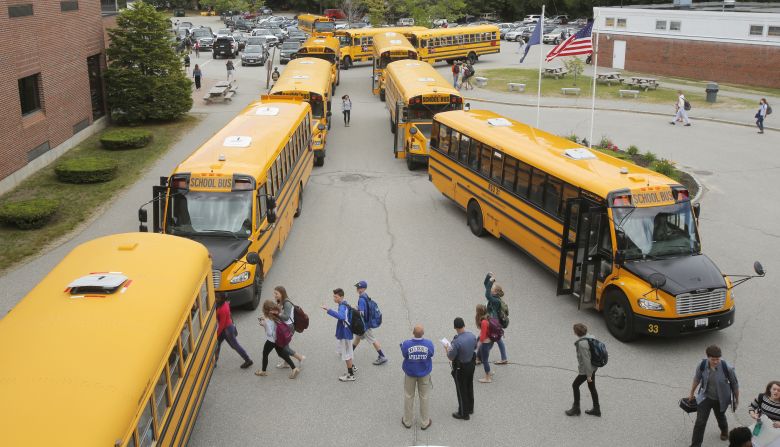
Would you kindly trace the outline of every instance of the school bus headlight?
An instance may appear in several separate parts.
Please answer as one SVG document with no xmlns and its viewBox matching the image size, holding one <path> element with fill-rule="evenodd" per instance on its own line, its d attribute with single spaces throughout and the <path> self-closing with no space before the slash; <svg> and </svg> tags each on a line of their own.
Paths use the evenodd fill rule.
<svg viewBox="0 0 780 447">
<path fill-rule="evenodd" d="M 250 273 L 249 271 L 245 271 L 231 278 L 230 281 L 231 284 L 236 284 L 244 282 L 250 279 Z"/>
<path fill-rule="evenodd" d="M 663 311 L 664 309 L 663 305 L 657 302 L 648 300 L 643 298 L 639 298 L 638 303 L 639 307 L 646 310 L 659 311 Z"/>
</svg>

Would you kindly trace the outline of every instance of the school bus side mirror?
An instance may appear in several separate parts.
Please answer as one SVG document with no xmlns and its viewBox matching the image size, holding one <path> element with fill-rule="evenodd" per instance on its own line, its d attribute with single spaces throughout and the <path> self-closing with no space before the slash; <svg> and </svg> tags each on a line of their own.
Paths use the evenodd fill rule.
<svg viewBox="0 0 780 447">
<path fill-rule="evenodd" d="M 329 119 L 332 115 L 332 112 L 330 111 L 329 110 L 326 114 L 326 115 Z"/>
<path fill-rule="evenodd" d="M 258 254 L 254 252 L 249 252 L 246 256 L 246 261 L 248 264 L 257 265 L 260 263 L 260 259 Z"/>
<path fill-rule="evenodd" d="M 266 218 L 269 224 L 270 223 L 275 223 L 277 219 L 277 217 L 274 209 L 269 208 L 269 210 L 267 212 Z"/>
<path fill-rule="evenodd" d="M 142 208 L 141 207 L 138 211 L 138 216 L 139 222 L 144 223 L 148 222 L 148 214 L 146 209 Z"/>
<path fill-rule="evenodd" d="M 321 123 L 317 125 L 317 129 L 320 131 L 326 130 L 325 129 L 325 125 Z"/>
<path fill-rule="evenodd" d="M 697 202 L 692 204 L 692 210 L 695 218 L 699 219 L 701 208 L 701 204 Z"/>
<path fill-rule="evenodd" d="M 139 232 L 148 232 L 148 227 L 146 225 L 142 224 L 140 224 L 139 227 Z"/>
<path fill-rule="evenodd" d="M 666 284 L 667 280 L 666 276 L 660 273 L 655 272 L 648 276 L 649 281 L 653 289 L 658 289 L 662 287 Z"/>
<path fill-rule="evenodd" d="M 416 127 L 412 127 L 409 131 L 410 134 L 413 135 L 417 134 L 418 130 Z"/>
<path fill-rule="evenodd" d="M 277 204 L 275 198 L 272 196 L 266 196 L 266 204 L 268 211 L 273 210 L 275 209 Z"/>
</svg>

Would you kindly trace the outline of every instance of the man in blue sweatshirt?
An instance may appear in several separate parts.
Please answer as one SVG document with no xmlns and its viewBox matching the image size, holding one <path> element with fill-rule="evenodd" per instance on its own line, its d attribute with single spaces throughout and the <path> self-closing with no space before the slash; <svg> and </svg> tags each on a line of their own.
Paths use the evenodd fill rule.
<svg viewBox="0 0 780 447">
<path fill-rule="evenodd" d="M 421 430 L 426 430 L 432 422 L 429 416 L 429 395 L 432 384 L 430 375 L 432 370 L 432 358 L 434 354 L 434 346 L 431 340 L 422 338 L 424 334 L 423 325 L 416 325 L 413 331 L 414 338 L 406 340 L 400 345 L 403 358 L 402 368 L 405 374 L 404 389 L 404 415 L 401 421 L 404 428 L 411 428 L 412 424 L 415 388 L 419 396 Z"/>
<path fill-rule="evenodd" d="M 350 324 L 350 307 L 344 297 L 344 292 L 340 287 L 333 291 L 333 300 L 338 306 L 338 310 L 333 310 L 323 305 L 321 307 L 327 314 L 337 319 L 336 330 L 335 335 L 338 343 L 337 346 L 339 353 L 346 364 L 347 370 L 347 374 L 340 376 L 339 380 L 343 382 L 354 381 L 356 380 L 354 373 L 352 360 L 353 356 L 353 352 L 352 343 L 353 335 Z"/>
</svg>

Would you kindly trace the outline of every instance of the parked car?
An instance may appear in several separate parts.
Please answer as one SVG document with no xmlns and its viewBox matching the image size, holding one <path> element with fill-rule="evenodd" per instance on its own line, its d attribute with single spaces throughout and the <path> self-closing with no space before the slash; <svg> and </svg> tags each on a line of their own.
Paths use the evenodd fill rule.
<svg viewBox="0 0 780 447">
<path fill-rule="evenodd" d="M 193 26 L 192 22 L 186 21 L 181 21 L 183 22 L 179 22 L 177 29 L 191 29 L 194 27 Z"/>
<path fill-rule="evenodd" d="M 528 15 L 524 18 L 523 23 L 527 24 L 536 23 L 538 20 L 540 16 L 541 15 Z"/>
<path fill-rule="evenodd" d="M 335 20 L 347 20 L 347 16 L 342 9 L 325 9 L 323 13 L 324 16 L 331 18 Z"/>
<path fill-rule="evenodd" d="M 268 58 L 269 53 L 267 47 L 261 44 L 262 45 L 247 45 L 241 55 L 241 65 L 259 65 L 264 66 Z"/>
<path fill-rule="evenodd" d="M 304 33 L 300 31 L 296 30 L 294 31 L 289 31 L 288 37 L 286 41 L 297 41 L 302 43 L 303 42 L 308 38 L 305 33 Z"/>
<path fill-rule="evenodd" d="M 193 42 L 197 41 L 199 43 L 200 49 L 210 50 L 212 47 L 214 39 L 214 35 L 209 27 L 202 27 L 200 28 L 196 28 L 191 31 L 190 37 Z"/>
<path fill-rule="evenodd" d="M 287 36 L 287 32 L 274 25 L 263 24 L 263 25 L 257 27 L 252 30 L 253 34 L 258 35 L 269 34 L 275 36 L 280 42 L 285 40 Z M 257 32 L 257 34 L 254 33 Z"/>
<path fill-rule="evenodd" d="M 239 51 L 243 51 L 246 45 L 247 36 L 244 33 L 240 32 L 234 32 L 232 35 L 238 44 L 238 49 Z"/>
<path fill-rule="evenodd" d="M 221 29 L 218 29 L 216 33 L 216 37 L 233 35 L 231 34 L 234 32 L 229 28 L 225 28 Z"/>
<path fill-rule="evenodd" d="M 415 22 L 413 18 L 402 18 L 398 20 L 397 25 L 398 26 L 414 26 Z"/>
<path fill-rule="evenodd" d="M 281 64 L 285 64 L 292 60 L 300 47 L 301 47 L 301 42 L 293 40 L 289 40 L 281 44 L 280 51 L 279 59 Z"/>
<path fill-rule="evenodd" d="M 528 42 L 536 26 L 532 25 L 527 27 L 522 31 L 521 35 L 524 41 Z"/>
<path fill-rule="evenodd" d="M 212 51 L 214 60 L 220 57 L 232 58 L 231 59 L 235 58 L 239 51 L 238 48 L 238 44 L 232 36 L 218 36 L 213 45 Z"/>
<path fill-rule="evenodd" d="M 553 24 L 566 24 L 570 21 L 567 15 L 556 15 L 551 18 L 550 22 Z"/>
<path fill-rule="evenodd" d="M 245 31 L 249 31 L 251 30 L 253 26 L 253 21 L 242 18 L 238 18 L 240 19 L 235 20 L 233 26 L 234 29 L 239 30 Z"/>
<path fill-rule="evenodd" d="M 266 6 L 262 6 L 264 7 L 259 8 L 258 12 L 263 15 L 270 15 L 273 13 L 272 9 Z"/>
<path fill-rule="evenodd" d="M 554 28 L 551 32 L 544 34 L 542 41 L 546 44 L 553 44 L 557 45 L 562 41 L 561 34 L 565 32 L 566 38 L 573 32 L 570 28 L 559 27 L 561 28 Z"/>
<path fill-rule="evenodd" d="M 513 29 L 509 31 L 505 34 L 505 41 L 518 41 L 523 39 L 523 33 L 530 27 L 522 26 Z"/>
<path fill-rule="evenodd" d="M 253 45 L 264 45 L 269 48 L 278 45 L 278 40 L 275 36 L 271 35 L 266 35 L 258 34 L 260 35 L 255 35 L 248 37 L 246 45 L 248 46 Z"/>
</svg>

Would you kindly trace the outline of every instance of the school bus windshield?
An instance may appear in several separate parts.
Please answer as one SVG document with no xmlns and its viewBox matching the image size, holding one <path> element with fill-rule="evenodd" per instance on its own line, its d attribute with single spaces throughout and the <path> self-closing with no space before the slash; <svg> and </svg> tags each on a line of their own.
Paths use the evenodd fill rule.
<svg viewBox="0 0 780 447">
<path fill-rule="evenodd" d="M 251 233 L 252 191 L 218 192 L 210 192 L 179 190 L 171 193 L 170 198 L 168 228 L 170 234 L 186 236 L 226 236 L 247 238 Z"/>
<path fill-rule="evenodd" d="M 423 120 L 432 120 L 434 115 L 438 113 L 456 109 L 455 104 L 446 103 L 442 104 L 413 104 L 408 107 L 408 121 Z"/>
<path fill-rule="evenodd" d="M 331 53 L 327 54 L 319 53 L 305 53 L 301 55 L 303 56 L 301 57 L 307 57 L 321 59 L 331 63 L 336 63 L 336 58 L 335 54 Z"/>
<path fill-rule="evenodd" d="M 329 21 L 316 21 L 314 24 L 314 30 L 317 32 L 333 32 L 335 29 L 335 22 Z"/>
<path fill-rule="evenodd" d="M 623 239 L 626 260 L 637 259 L 649 259 L 694 254 L 700 252 L 700 242 L 696 231 L 695 222 L 689 202 L 683 202 L 678 204 L 645 208 L 613 208 L 614 222 L 619 243 Z"/>
</svg>

